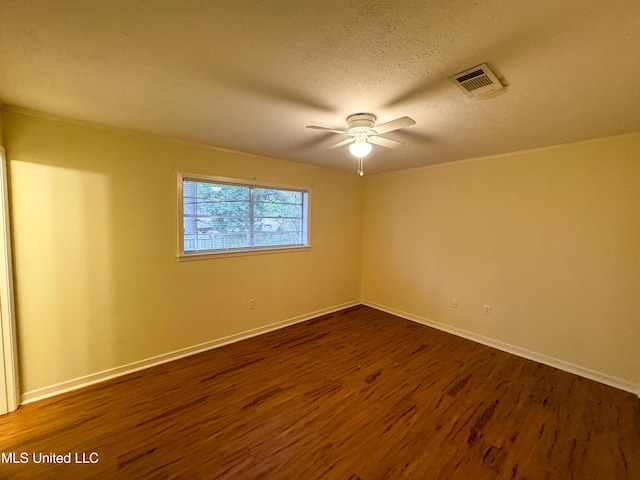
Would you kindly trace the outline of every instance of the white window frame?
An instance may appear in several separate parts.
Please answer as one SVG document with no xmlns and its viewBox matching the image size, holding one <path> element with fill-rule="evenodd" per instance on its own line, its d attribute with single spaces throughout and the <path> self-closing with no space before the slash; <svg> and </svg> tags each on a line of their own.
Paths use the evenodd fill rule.
<svg viewBox="0 0 640 480">
<path fill-rule="evenodd" d="M 178 229 L 178 261 L 184 261 L 235 256 L 264 254 L 280 252 L 287 252 L 307 250 L 311 247 L 310 238 L 310 207 L 311 187 L 286 185 L 226 177 L 178 172 L 177 177 Z M 253 188 L 278 189 L 290 191 L 296 191 L 305 193 L 304 200 L 305 219 L 303 223 L 305 244 L 299 245 L 266 246 L 220 250 L 189 252 L 184 252 L 184 213 L 183 184 L 184 180 L 191 181 L 232 185 Z"/>
</svg>

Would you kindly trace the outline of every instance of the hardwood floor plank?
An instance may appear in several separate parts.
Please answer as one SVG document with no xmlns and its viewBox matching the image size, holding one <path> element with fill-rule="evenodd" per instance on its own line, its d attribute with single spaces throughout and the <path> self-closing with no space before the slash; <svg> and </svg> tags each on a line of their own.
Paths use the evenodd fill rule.
<svg viewBox="0 0 640 480">
<path fill-rule="evenodd" d="M 0 419 L 0 450 L 5 456 L 27 454 L 30 462 L 22 464 L 0 463 L 0 479 L 123 478 L 312 479 L 316 478 L 364 480 L 387 479 L 640 479 L 640 402 L 634 395 L 365 307 L 359 306 L 86 388 L 24 406 Z M 33 454 L 86 455 L 97 454 L 98 463 L 33 463 Z"/>
</svg>

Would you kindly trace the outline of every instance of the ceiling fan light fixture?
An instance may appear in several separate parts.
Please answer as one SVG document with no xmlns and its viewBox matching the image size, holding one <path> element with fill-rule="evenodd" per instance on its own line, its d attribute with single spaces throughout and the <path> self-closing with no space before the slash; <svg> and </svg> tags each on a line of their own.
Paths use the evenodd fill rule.
<svg viewBox="0 0 640 480">
<path fill-rule="evenodd" d="M 359 158 L 364 157 L 369 154 L 372 149 L 372 145 L 365 141 L 361 142 L 353 142 L 349 147 L 350 153 Z"/>
<path fill-rule="evenodd" d="M 351 154 L 359 158 L 363 158 L 371 152 L 372 146 L 367 140 L 366 134 L 362 133 L 357 134 L 354 142 L 349 145 L 349 150 Z"/>
<path fill-rule="evenodd" d="M 363 158 L 371 152 L 373 144 L 386 148 L 396 148 L 404 143 L 384 137 L 380 135 L 403 128 L 413 126 L 416 122 L 409 117 L 405 116 L 377 125 L 375 123 L 377 119 L 375 115 L 368 113 L 358 113 L 347 117 L 348 130 L 342 130 L 318 126 L 307 126 L 307 128 L 326 131 L 350 137 L 328 148 L 331 149 L 347 145 L 351 154 L 358 158 L 358 174 L 363 177 Z"/>
</svg>

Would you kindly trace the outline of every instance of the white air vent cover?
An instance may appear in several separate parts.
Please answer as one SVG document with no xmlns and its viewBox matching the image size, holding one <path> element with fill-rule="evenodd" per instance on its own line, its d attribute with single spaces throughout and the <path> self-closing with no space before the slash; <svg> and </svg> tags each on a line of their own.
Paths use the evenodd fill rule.
<svg viewBox="0 0 640 480">
<path fill-rule="evenodd" d="M 485 63 L 459 73 L 448 78 L 455 84 L 468 96 L 473 97 L 484 97 L 491 96 L 505 88 L 496 76 Z"/>
</svg>

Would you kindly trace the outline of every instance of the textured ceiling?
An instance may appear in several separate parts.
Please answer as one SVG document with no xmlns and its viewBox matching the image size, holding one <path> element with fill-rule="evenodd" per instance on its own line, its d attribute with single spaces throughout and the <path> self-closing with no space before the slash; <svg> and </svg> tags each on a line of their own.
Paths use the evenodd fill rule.
<svg viewBox="0 0 640 480">
<path fill-rule="evenodd" d="M 416 120 L 415 126 L 385 135 L 406 144 L 392 151 L 377 146 L 365 160 L 366 173 L 395 170 L 619 134 L 640 130 L 640 4 L 637 0 L 489 1 L 429 1 L 327 0 L 320 2 L 277 0 L 253 1 L 68 0 L 64 1 L 2 0 L 0 11 L 0 101 L 6 105 L 177 138 L 249 153 L 356 172 L 356 160 L 346 148 L 326 149 L 343 138 L 330 133 L 304 128 L 309 124 L 344 129 L 349 113 L 373 112 L 381 123 L 406 115 Z M 451 75 L 487 61 L 508 87 L 504 94 L 485 100 L 468 99 L 447 79 Z"/>
</svg>

